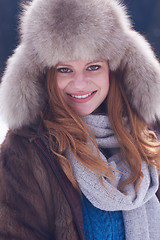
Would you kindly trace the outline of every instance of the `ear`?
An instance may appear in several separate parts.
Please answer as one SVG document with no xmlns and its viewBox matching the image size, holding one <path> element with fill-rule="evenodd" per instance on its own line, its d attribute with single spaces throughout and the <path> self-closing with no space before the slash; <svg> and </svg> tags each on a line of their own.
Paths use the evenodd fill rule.
<svg viewBox="0 0 160 240">
<path fill-rule="evenodd" d="M 131 30 L 126 33 L 126 41 L 127 49 L 121 63 L 121 67 L 124 72 L 123 83 L 124 81 L 124 87 L 126 91 L 127 98 L 128 98 L 132 106 L 138 113 L 147 123 L 151 123 L 155 122 L 157 118 L 160 119 L 160 65 L 153 52 L 150 45 L 148 43 L 143 37 L 136 32 Z"/>
<path fill-rule="evenodd" d="M 31 122 L 36 119 L 37 115 L 44 104 L 44 99 L 45 93 L 43 90 L 39 76 L 43 74 L 40 74 L 40 67 L 35 63 L 34 58 L 35 60 L 34 52 L 27 47 L 23 45 L 19 45 L 19 47 L 15 51 L 13 55 L 9 59 L 7 65 L 7 70 L 2 78 L 2 82 L 0 86 L 0 114 L 8 125 L 9 128 L 18 128 Z"/>
</svg>

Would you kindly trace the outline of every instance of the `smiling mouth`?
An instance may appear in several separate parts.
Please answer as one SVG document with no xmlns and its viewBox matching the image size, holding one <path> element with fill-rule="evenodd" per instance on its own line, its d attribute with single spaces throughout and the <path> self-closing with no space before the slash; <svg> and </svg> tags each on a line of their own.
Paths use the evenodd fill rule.
<svg viewBox="0 0 160 240">
<path fill-rule="evenodd" d="M 90 96 L 96 92 L 97 91 L 93 91 L 93 92 L 87 94 L 81 95 L 77 95 L 67 94 L 70 96 L 77 99 L 84 99 Z"/>
</svg>

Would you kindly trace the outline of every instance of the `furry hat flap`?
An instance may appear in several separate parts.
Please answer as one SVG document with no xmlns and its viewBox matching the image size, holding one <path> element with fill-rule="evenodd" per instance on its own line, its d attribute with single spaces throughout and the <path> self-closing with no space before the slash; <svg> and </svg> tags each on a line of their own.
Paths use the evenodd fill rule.
<svg viewBox="0 0 160 240">
<path fill-rule="evenodd" d="M 24 125 L 34 122 L 39 112 L 43 107 L 46 100 L 46 95 L 44 87 L 41 80 L 45 69 L 55 66 L 58 62 L 80 59 L 91 60 L 101 58 L 106 59 L 109 63 L 110 69 L 113 71 L 120 69 L 124 72 L 124 87 L 129 101 L 131 105 L 144 119 L 148 123 L 155 121 L 156 117 L 160 118 L 160 66 L 150 46 L 143 37 L 133 30 L 125 9 L 118 1 L 114 0 L 42 0 L 34 0 L 24 7 L 20 26 L 21 40 L 19 45 L 8 61 L 7 65 L 0 88 L 0 115 L 8 122 L 9 128 L 19 128 Z"/>
</svg>

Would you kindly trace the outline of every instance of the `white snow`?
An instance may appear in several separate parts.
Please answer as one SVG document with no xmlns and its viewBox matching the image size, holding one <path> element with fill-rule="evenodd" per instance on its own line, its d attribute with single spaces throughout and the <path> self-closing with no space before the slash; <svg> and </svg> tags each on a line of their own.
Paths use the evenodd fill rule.
<svg viewBox="0 0 160 240">
<path fill-rule="evenodd" d="M 1 119 L 0 122 L 0 144 L 4 141 L 6 134 L 8 130 L 7 126 Z"/>
</svg>

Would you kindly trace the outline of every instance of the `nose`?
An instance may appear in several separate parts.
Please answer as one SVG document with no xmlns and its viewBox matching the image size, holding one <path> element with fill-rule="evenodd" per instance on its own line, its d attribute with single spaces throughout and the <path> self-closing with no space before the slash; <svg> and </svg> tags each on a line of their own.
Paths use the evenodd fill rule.
<svg viewBox="0 0 160 240">
<path fill-rule="evenodd" d="M 82 90 L 82 89 L 86 89 L 86 88 L 88 85 L 88 80 L 87 76 L 83 73 L 76 73 L 74 76 L 72 83 L 74 88 Z"/>
</svg>

